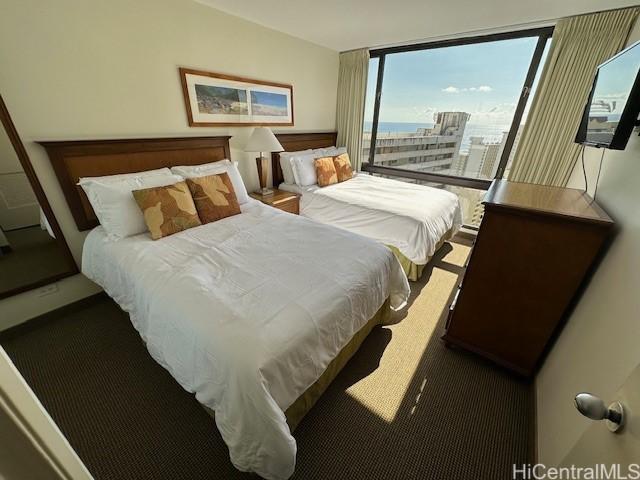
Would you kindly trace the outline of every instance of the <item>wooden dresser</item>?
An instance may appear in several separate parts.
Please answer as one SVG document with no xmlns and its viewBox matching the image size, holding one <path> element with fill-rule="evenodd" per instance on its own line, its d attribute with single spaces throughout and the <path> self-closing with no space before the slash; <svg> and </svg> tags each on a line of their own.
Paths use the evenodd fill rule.
<svg viewBox="0 0 640 480">
<path fill-rule="evenodd" d="M 558 332 L 582 284 L 613 231 L 614 222 L 591 198 L 580 190 L 535 185 L 497 180 L 491 186 L 484 199 L 485 213 L 461 283 L 450 308 L 444 341 L 477 353 L 521 375 L 531 376 L 540 364 L 553 335 Z"/>
</svg>

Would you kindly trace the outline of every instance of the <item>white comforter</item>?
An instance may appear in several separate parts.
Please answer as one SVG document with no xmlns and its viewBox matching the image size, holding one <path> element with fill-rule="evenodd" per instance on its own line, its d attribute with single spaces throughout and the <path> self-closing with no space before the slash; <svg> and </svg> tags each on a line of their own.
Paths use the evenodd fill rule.
<svg viewBox="0 0 640 480">
<path fill-rule="evenodd" d="M 461 211 L 458 196 L 445 190 L 364 174 L 357 174 L 354 178 L 348 181 L 321 188 L 316 186 L 302 187 L 281 184 L 279 188 L 303 194 L 300 205 L 301 214 L 320 222 L 333 225 L 395 247 L 414 263 L 421 265 L 426 264 L 433 255 L 437 245 L 447 233 L 456 234 L 462 223 Z"/>
<path fill-rule="evenodd" d="M 283 412 L 322 374 L 328 364 L 389 297 L 394 308 L 403 307 L 409 294 L 408 283 L 398 262 L 388 249 L 368 239 L 297 216 L 284 213 L 254 201 L 242 207 L 244 213 L 155 241 L 144 234 L 114 242 L 108 241 L 102 227 L 95 228 L 87 237 L 83 253 L 83 273 L 101 286 L 130 316 L 151 354 L 188 392 L 194 392 L 198 400 L 215 411 L 215 420 L 222 436 L 229 448 L 231 460 L 239 470 L 255 472 L 268 479 L 285 479 L 292 475 L 295 465 L 296 443 L 290 432 Z"/>
</svg>

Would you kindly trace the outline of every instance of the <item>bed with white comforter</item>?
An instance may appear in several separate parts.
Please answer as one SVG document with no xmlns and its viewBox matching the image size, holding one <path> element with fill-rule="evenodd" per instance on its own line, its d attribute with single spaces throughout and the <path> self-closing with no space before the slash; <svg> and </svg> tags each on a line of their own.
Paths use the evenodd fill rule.
<svg viewBox="0 0 640 480">
<path fill-rule="evenodd" d="M 459 229 L 462 223 L 461 211 L 458 196 L 445 190 L 359 173 L 350 180 L 321 188 L 316 185 L 303 187 L 297 185 L 281 184 L 278 189 L 301 193 L 300 213 L 319 222 L 339 227 L 375 240 L 381 243 L 395 247 L 412 262 L 418 265 L 424 265 L 430 260 L 439 244 L 454 235 Z"/>
<path fill-rule="evenodd" d="M 203 404 L 215 411 L 216 424 L 229 449 L 232 462 L 239 470 L 255 472 L 268 479 L 286 479 L 294 472 L 296 445 L 286 422 L 284 411 L 319 378 L 329 363 L 389 298 L 394 309 L 403 307 L 410 293 L 407 280 L 396 258 L 387 248 L 368 239 L 251 201 L 243 205 L 241 214 L 154 241 L 146 234 L 109 242 L 102 227 L 95 228 L 87 237 L 83 252 L 82 272 L 101 286 L 128 313 L 154 359 L 170 372 L 177 381 Z"/>
</svg>

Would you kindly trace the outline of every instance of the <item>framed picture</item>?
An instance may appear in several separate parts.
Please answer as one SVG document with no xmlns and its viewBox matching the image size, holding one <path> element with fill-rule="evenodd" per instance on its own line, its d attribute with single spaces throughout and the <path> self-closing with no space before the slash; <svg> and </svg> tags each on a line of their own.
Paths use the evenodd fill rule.
<svg viewBox="0 0 640 480">
<path fill-rule="evenodd" d="M 294 126 L 293 103 L 293 87 L 289 85 L 262 81 L 203 71 L 179 68 L 185 102 L 190 126 L 241 126 L 245 125 Z"/>
</svg>

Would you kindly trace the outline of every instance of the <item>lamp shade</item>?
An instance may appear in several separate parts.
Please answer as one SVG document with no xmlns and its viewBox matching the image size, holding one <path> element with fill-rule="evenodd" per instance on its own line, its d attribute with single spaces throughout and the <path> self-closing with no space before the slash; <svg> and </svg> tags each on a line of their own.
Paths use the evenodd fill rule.
<svg viewBox="0 0 640 480">
<path fill-rule="evenodd" d="M 283 148 L 271 130 L 266 127 L 256 127 L 253 131 L 245 146 L 244 150 L 247 152 L 279 152 L 284 150 Z"/>
</svg>

